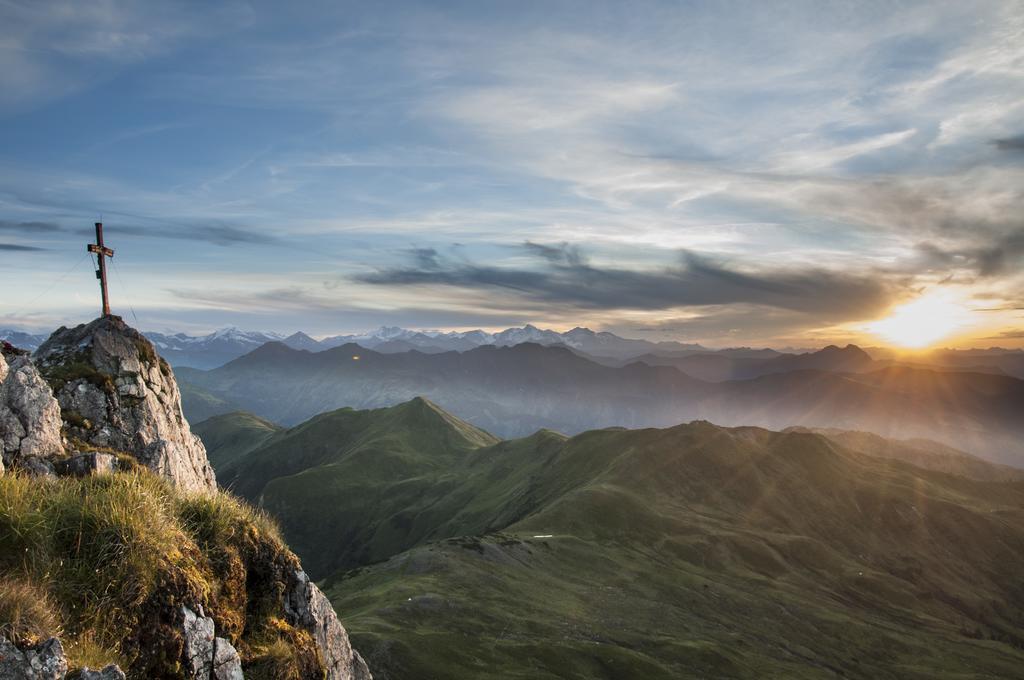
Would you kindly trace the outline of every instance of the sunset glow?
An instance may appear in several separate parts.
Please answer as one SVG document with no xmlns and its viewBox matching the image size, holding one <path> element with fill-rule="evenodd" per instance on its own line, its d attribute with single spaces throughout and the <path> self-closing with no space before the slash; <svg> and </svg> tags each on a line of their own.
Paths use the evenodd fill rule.
<svg viewBox="0 0 1024 680">
<path fill-rule="evenodd" d="M 923 348 L 947 337 L 965 324 L 968 310 L 948 297 L 941 295 L 926 295 L 906 304 L 896 307 L 888 317 L 869 325 L 868 330 L 893 344 L 908 348 Z"/>
</svg>

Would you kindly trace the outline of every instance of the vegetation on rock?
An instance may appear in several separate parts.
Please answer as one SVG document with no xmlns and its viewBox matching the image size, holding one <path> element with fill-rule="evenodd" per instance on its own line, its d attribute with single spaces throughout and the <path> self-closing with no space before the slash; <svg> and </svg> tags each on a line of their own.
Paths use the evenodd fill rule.
<svg viewBox="0 0 1024 680">
<path fill-rule="evenodd" d="M 263 514 L 223 493 L 186 495 L 147 471 L 90 477 L 42 480 L 16 475 L 0 475 L 0 632 L 24 644 L 34 644 L 42 638 L 61 632 L 72 668 L 118 661 L 133 677 L 176 678 L 183 677 L 180 607 L 201 605 L 216 624 L 217 634 L 227 638 L 240 654 L 247 678 L 322 678 L 321 662 L 311 634 L 288 622 L 283 603 L 289 577 L 298 567 L 298 560 L 283 543 L 276 525 Z"/>
</svg>

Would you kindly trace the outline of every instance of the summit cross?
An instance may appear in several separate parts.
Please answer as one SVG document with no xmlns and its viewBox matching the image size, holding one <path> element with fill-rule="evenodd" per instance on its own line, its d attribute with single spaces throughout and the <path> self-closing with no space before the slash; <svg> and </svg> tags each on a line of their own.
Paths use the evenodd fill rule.
<svg viewBox="0 0 1024 680">
<path fill-rule="evenodd" d="M 112 249 L 105 247 L 103 239 L 102 223 L 95 223 L 96 235 L 96 244 L 87 244 L 87 251 L 96 254 L 98 262 L 98 267 L 96 271 L 96 276 L 100 281 L 102 300 L 102 315 L 105 317 L 111 315 L 108 296 L 108 290 L 105 259 L 109 257 L 113 258 L 114 252 Z"/>
</svg>

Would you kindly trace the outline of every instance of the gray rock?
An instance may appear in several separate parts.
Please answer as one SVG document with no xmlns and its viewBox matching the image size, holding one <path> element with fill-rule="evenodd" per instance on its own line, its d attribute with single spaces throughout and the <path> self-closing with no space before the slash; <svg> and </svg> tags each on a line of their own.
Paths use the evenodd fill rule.
<svg viewBox="0 0 1024 680">
<path fill-rule="evenodd" d="M 60 475 L 80 477 L 94 475 L 108 474 L 116 470 L 117 459 L 113 455 L 101 453 L 80 453 L 69 457 L 54 464 L 55 469 Z"/>
<path fill-rule="evenodd" d="M 295 570 L 285 596 L 285 613 L 289 622 L 310 632 L 313 636 L 324 662 L 327 680 L 373 680 L 364 661 L 352 648 L 346 631 L 338 619 L 332 606 L 327 598 L 302 570 Z"/>
<path fill-rule="evenodd" d="M 22 458 L 31 456 L 45 458 L 63 455 L 64 450 L 62 437 L 60 408 L 45 380 L 27 355 L 7 354 L 0 353 L 0 412 L 0 455 L 7 466 L 17 465 Z"/>
<path fill-rule="evenodd" d="M 27 474 L 36 477 L 52 477 L 56 476 L 56 472 L 54 464 L 47 459 L 36 456 L 28 456 L 16 461 L 18 469 Z"/>
<path fill-rule="evenodd" d="M 68 664 L 60 641 L 53 637 L 37 646 L 22 650 L 0 636 L 0 680 L 63 680 L 68 670 Z"/>
<path fill-rule="evenodd" d="M 92 670 L 87 667 L 82 668 L 78 673 L 77 680 L 126 680 L 125 674 L 117 665 L 111 664 L 100 670 Z"/>
<path fill-rule="evenodd" d="M 211 618 L 205 616 L 201 605 L 198 614 L 187 607 L 182 606 L 181 610 L 183 615 L 182 631 L 185 643 L 185 664 L 190 678 L 200 678 L 207 680 L 210 676 L 213 668 L 215 643 L 214 622 Z"/>
<path fill-rule="evenodd" d="M 216 482 L 203 445 L 191 431 L 182 413 L 179 389 L 169 365 L 160 358 L 148 340 L 117 317 L 111 315 L 72 329 L 60 328 L 36 351 L 35 358 L 42 373 L 53 383 L 69 436 L 94 446 L 111 448 L 131 454 L 144 465 L 188 491 L 215 490 Z"/>
<path fill-rule="evenodd" d="M 213 678 L 216 680 L 244 680 L 240 658 L 237 652 L 227 639 L 217 637 L 215 640 L 215 647 L 213 659 Z"/>
</svg>

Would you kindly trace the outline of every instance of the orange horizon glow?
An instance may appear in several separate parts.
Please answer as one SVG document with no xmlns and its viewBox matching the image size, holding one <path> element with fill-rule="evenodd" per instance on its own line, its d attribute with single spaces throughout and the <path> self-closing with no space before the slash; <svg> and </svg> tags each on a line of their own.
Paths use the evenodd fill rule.
<svg viewBox="0 0 1024 680">
<path fill-rule="evenodd" d="M 968 316 L 971 310 L 948 294 L 935 293 L 923 295 L 915 300 L 895 307 L 888 316 L 867 325 L 866 330 L 888 342 L 893 347 L 911 350 L 924 350 L 930 348 L 937 343 L 948 338 L 968 325 Z"/>
</svg>

